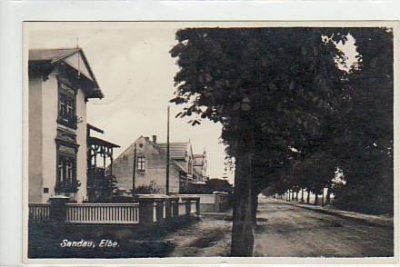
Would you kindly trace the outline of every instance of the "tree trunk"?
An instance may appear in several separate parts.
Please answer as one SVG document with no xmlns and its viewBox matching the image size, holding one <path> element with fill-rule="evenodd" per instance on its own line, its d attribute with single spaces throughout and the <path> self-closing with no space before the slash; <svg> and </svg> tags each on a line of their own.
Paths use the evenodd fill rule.
<svg viewBox="0 0 400 267">
<path fill-rule="evenodd" d="M 305 189 L 301 188 L 301 202 L 304 203 L 304 190 Z"/>
<path fill-rule="evenodd" d="M 291 200 L 294 201 L 294 195 L 295 193 L 293 189 L 292 188 Z"/>
<path fill-rule="evenodd" d="M 298 195 L 299 191 L 297 189 L 295 196 L 295 199 L 298 203 Z"/>
<path fill-rule="evenodd" d="M 318 193 L 315 193 L 315 198 L 314 205 L 318 205 Z"/>
<path fill-rule="evenodd" d="M 321 205 L 322 207 L 325 206 L 325 202 L 324 204 L 325 199 L 324 192 L 324 187 L 322 190 Z"/>
<path fill-rule="evenodd" d="M 253 189 L 252 180 L 252 171 L 251 167 L 252 159 L 252 149 L 248 149 L 241 154 L 241 157 L 237 157 L 236 161 L 235 176 L 234 198 L 233 219 L 232 235 L 231 252 L 231 256 L 236 257 L 249 257 L 253 256 L 254 246 L 254 229 L 252 204 L 254 200 L 252 194 Z"/>
<path fill-rule="evenodd" d="M 257 225 L 257 216 L 258 200 L 258 194 L 255 194 L 253 190 L 252 201 L 252 221 L 255 228 Z"/>
<path fill-rule="evenodd" d="M 333 190 L 329 187 L 328 187 L 326 199 L 326 205 L 329 205 L 331 201 L 330 194 L 331 196 L 331 190 Z"/>
<path fill-rule="evenodd" d="M 310 189 L 308 189 L 307 192 L 307 204 L 310 204 Z"/>
</svg>

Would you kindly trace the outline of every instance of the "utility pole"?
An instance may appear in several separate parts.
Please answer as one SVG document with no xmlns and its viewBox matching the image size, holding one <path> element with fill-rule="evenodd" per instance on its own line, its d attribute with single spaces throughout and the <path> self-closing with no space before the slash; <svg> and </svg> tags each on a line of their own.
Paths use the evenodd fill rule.
<svg viewBox="0 0 400 267">
<path fill-rule="evenodd" d="M 170 142 L 169 138 L 170 130 L 170 108 L 168 104 L 167 113 L 167 141 L 166 158 L 166 195 L 169 195 L 169 176 L 170 150 Z"/>
<path fill-rule="evenodd" d="M 136 172 L 136 168 L 137 162 L 136 164 L 137 152 L 136 142 L 134 145 L 133 165 L 133 169 L 132 182 L 132 196 L 134 195 L 135 191 L 135 184 Z"/>
</svg>

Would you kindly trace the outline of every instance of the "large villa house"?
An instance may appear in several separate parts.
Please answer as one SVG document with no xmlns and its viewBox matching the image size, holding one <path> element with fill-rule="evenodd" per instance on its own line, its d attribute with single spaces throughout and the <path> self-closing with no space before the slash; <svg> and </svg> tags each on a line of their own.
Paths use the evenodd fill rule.
<svg viewBox="0 0 400 267">
<path fill-rule="evenodd" d="M 29 202 L 43 203 L 48 201 L 50 197 L 58 195 L 69 196 L 71 201 L 81 202 L 90 200 L 90 194 L 96 195 L 95 188 L 90 186 L 95 179 L 101 179 L 105 174 L 104 169 L 111 164 L 113 160 L 112 149 L 118 146 L 102 139 L 90 136 L 91 131 L 102 132 L 102 130 L 88 124 L 86 117 L 86 103 L 95 98 L 102 99 L 104 96 L 89 65 L 84 52 L 79 48 L 71 49 L 48 49 L 30 50 L 28 67 L 29 81 L 29 91 L 28 96 L 29 114 L 28 127 L 29 131 L 28 154 L 28 172 Z"/>
</svg>

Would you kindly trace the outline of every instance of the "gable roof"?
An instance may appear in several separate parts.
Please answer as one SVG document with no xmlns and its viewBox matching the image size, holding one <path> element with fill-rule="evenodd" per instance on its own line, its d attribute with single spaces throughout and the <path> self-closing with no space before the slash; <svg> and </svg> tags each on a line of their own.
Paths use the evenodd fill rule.
<svg viewBox="0 0 400 267">
<path fill-rule="evenodd" d="M 107 141 L 99 138 L 98 137 L 88 136 L 87 141 L 88 145 L 99 145 L 104 146 L 110 148 L 119 148 L 120 146 Z"/>
<path fill-rule="evenodd" d="M 190 142 L 170 142 L 170 165 L 177 167 L 178 170 L 187 173 L 188 171 L 188 165 L 179 160 L 185 160 L 188 149 L 191 149 Z M 166 158 L 166 151 L 167 143 L 155 143 L 148 137 L 141 136 L 137 139 L 120 154 L 115 160 L 116 161 L 123 157 L 127 155 L 132 155 L 134 152 L 134 147 L 139 141 L 144 142 L 152 146 L 159 152 L 161 156 Z M 199 172 L 193 170 L 194 174 L 200 176 Z"/>
<path fill-rule="evenodd" d="M 87 98 L 103 98 L 104 96 L 100 89 L 96 79 L 89 65 L 85 55 L 81 48 L 66 48 L 62 49 L 35 49 L 29 50 L 29 70 L 45 72 L 49 73 L 53 70 L 54 66 L 60 62 L 64 62 L 72 68 L 75 69 L 87 79 L 86 84 L 90 84 L 90 90 L 86 90 L 85 94 Z M 76 63 L 72 63 L 70 58 L 78 54 L 77 62 L 78 66 L 74 66 Z M 78 63 L 82 60 L 82 64 Z"/>
<path fill-rule="evenodd" d="M 185 158 L 187 155 L 188 146 L 191 144 L 188 142 L 170 142 L 169 148 L 170 154 L 171 159 L 185 159 Z M 167 148 L 167 144 L 165 143 L 157 143 L 156 146 L 158 146 L 162 153 L 166 153 Z"/>
<path fill-rule="evenodd" d="M 29 61 L 46 61 L 52 63 L 54 63 L 64 59 L 77 53 L 82 50 L 79 48 L 73 48 L 71 49 L 35 49 L 29 50 Z"/>
</svg>

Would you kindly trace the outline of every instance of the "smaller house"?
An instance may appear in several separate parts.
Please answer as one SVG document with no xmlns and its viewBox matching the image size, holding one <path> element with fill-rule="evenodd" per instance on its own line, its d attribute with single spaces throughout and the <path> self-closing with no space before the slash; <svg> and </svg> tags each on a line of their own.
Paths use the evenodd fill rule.
<svg viewBox="0 0 400 267">
<path fill-rule="evenodd" d="M 141 136 L 132 144 L 119 156 L 115 160 L 113 166 L 113 172 L 116 176 L 118 188 L 124 191 L 129 191 L 134 188 L 142 186 L 151 186 L 155 192 L 162 193 L 166 193 L 167 169 L 167 143 L 157 143 L 157 138 L 154 134 L 151 141 L 149 137 Z M 192 149 L 191 143 L 189 142 L 170 142 L 169 151 L 170 151 L 169 170 L 169 193 L 180 193 L 185 192 L 189 185 L 206 177 L 206 158 L 205 152 L 201 161 L 202 165 L 200 169 L 195 167 L 195 158 Z"/>
<path fill-rule="evenodd" d="M 193 155 L 194 161 L 193 163 L 194 171 L 197 175 L 195 181 L 195 182 L 199 183 L 203 183 L 207 181 L 209 178 L 207 175 L 207 157 L 205 149 L 204 152 L 201 154 L 195 154 Z"/>
</svg>

